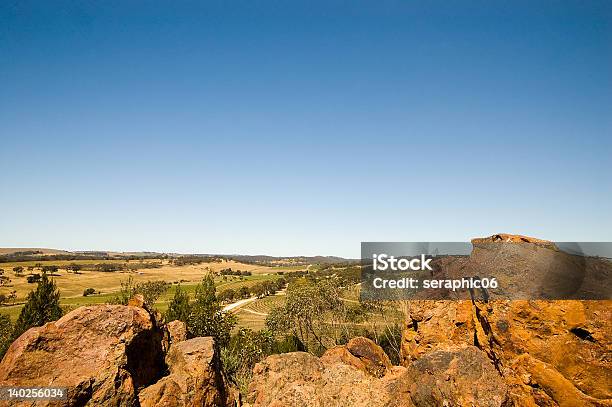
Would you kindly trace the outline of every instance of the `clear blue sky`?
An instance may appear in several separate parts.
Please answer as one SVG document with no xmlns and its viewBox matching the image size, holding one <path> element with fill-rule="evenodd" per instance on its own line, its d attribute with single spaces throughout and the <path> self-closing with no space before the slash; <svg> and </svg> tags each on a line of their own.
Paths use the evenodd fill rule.
<svg viewBox="0 0 612 407">
<path fill-rule="evenodd" d="M 612 241 L 612 1 L 547 2 L 280 1 L 156 2 L 133 1 L 35 2 L 8 0 L 0 4 L 0 246 L 289 255 L 334 255 L 358 257 L 361 241 L 460 241 L 497 232 L 520 233 L 553 240 Z"/>
</svg>

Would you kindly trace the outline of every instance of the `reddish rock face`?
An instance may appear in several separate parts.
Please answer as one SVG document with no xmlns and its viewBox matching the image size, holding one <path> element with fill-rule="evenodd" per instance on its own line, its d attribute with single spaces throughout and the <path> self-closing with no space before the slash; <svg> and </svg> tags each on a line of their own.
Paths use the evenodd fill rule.
<svg viewBox="0 0 612 407">
<path fill-rule="evenodd" d="M 432 350 L 442 350 L 458 345 L 475 345 L 489 357 L 510 387 L 511 398 L 516 405 L 563 405 L 564 400 L 572 405 L 609 405 L 612 397 L 612 365 L 609 358 L 612 348 L 612 301 L 494 301 L 489 303 L 465 301 L 421 301 L 408 304 L 409 311 L 402 347 L 403 365 L 410 366 Z"/>
<path fill-rule="evenodd" d="M 326 351 L 320 360 L 326 364 L 343 363 L 352 366 L 366 373 L 379 378 L 385 375 L 392 367 L 391 361 L 382 348 L 368 338 L 361 337 L 357 337 L 350 340 L 346 346 L 337 346 Z"/>
<path fill-rule="evenodd" d="M 271 356 L 256 365 L 249 391 L 249 401 L 254 407 L 273 406 L 354 406 L 417 407 L 450 405 L 455 406 L 502 406 L 507 400 L 507 386 L 486 355 L 474 346 L 455 347 L 447 350 L 427 353 L 418 362 L 406 367 L 386 365 L 383 376 L 374 375 L 365 367 L 374 360 L 387 361 L 387 355 L 376 345 L 363 338 L 355 338 L 356 346 L 373 350 L 372 359 L 359 358 L 351 353 L 348 346 L 335 347 L 326 352 L 320 359 L 306 353 L 293 353 Z"/>
<path fill-rule="evenodd" d="M 78 405 L 88 402 L 95 405 L 128 405 L 132 402 L 139 387 L 149 385 L 159 378 L 164 366 L 162 348 L 162 331 L 157 328 L 149 313 L 144 308 L 116 305 L 101 305 L 80 308 L 69 313 L 59 320 L 27 331 L 11 345 L 0 365 L 0 386 L 55 386 L 68 388 L 67 405 Z"/>
<path fill-rule="evenodd" d="M 170 407 L 179 406 L 223 406 L 238 398 L 237 393 L 226 394 L 226 391 L 230 390 L 226 379 L 222 373 L 220 362 L 214 344 L 214 340 L 209 337 L 199 337 L 172 344 L 166 360 L 170 374 L 152 385 L 142 390 L 139 394 L 139 402 L 142 407 L 166 406 Z"/>
<path fill-rule="evenodd" d="M 376 377 L 383 377 L 392 366 L 389 358 L 382 348 L 369 339 L 362 337 L 357 337 L 350 340 L 346 346 L 347 350 L 353 355 L 357 357 L 365 366 L 366 371 L 370 374 Z"/>
<path fill-rule="evenodd" d="M 13 343 L 0 364 L 0 386 L 50 386 L 67 388 L 68 398 L 59 405 L 68 406 L 137 406 L 139 402 L 143 405 L 188 406 L 225 406 L 227 402 L 233 404 L 235 393 L 222 374 L 218 354 L 212 338 L 197 338 L 190 340 L 182 340 L 181 327 L 175 324 L 172 342 L 168 341 L 168 327 L 156 323 L 160 318 L 138 305 L 138 301 L 131 301 L 137 306 L 103 305 L 80 308 L 71 312 L 59 320 L 27 331 Z M 54 403 L 40 401 L 36 405 L 58 405 Z M 0 401 L 0 406 L 11 404 Z"/>
<path fill-rule="evenodd" d="M 255 407 L 267 406 L 282 407 L 298 406 L 311 407 L 328 406 L 332 407 L 357 406 L 386 406 L 409 407 L 413 406 L 407 394 L 407 383 L 403 382 L 401 374 L 406 369 L 400 368 L 379 379 L 351 365 L 345 364 L 338 360 L 320 359 L 307 353 L 297 352 L 271 356 L 255 366 L 247 400 Z"/>
<path fill-rule="evenodd" d="M 542 300 L 524 301 L 469 301 L 406 301 L 407 319 L 403 335 L 402 352 L 403 366 L 413 366 L 433 351 L 444 351 L 457 346 L 474 345 L 485 353 L 509 387 L 509 403 L 517 406 L 556 405 L 565 406 L 612 405 L 612 324 L 612 301 L 584 301 L 570 300 L 546 301 Z M 552 252 L 547 248 L 543 248 L 542 241 L 535 239 L 533 244 L 538 246 L 530 249 L 522 237 L 510 238 L 506 234 L 498 238 L 474 239 L 479 246 L 485 240 L 487 247 L 476 247 L 466 265 L 474 264 L 496 266 L 511 252 L 513 261 L 519 263 L 522 256 L 521 252 L 512 252 L 507 245 L 519 240 L 529 253 Z M 500 240 L 501 244 L 493 243 Z"/>
<path fill-rule="evenodd" d="M 170 322 L 166 325 L 169 335 L 170 344 L 174 344 L 188 339 L 188 335 L 187 328 L 185 323 L 181 321 L 176 320 Z"/>
<path fill-rule="evenodd" d="M 248 400 L 255 406 L 489 406 L 612 406 L 612 301 L 474 300 L 450 301 L 406 301 L 402 308 L 408 311 L 402 342 L 402 367 L 389 366 L 374 344 L 363 338 L 356 338 L 348 344 L 330 349 L 319 359 L 307 354 L 289 354 L 272 356 L 256 366 Z M 497 235 L 492 237 L 474 240 L 474 250 L 470 258 L 449 258 L 440 260 L 448 273 L 491 269 L 505 264 L 510 282 L 525 283 L 527 289 L 533 286 L 529 280 L 529 265 L 544 263 L 556 271 L 572 262 L 571 256 L 558 251 L 554 244 L 542 240 L 513 235 Z M 581 280 L 582 288 L 589 292 L 610 288 L 597 286 L 601 273 L 593 273 L 604 260 L 595 259 L 588 265 L 586 278 Z"/>
<path fill-rule="evenodd" d="M 445 349 L 428 352 L 408 366 L 405 379 L 409 384 L 410 397 L 415 406 L 475 406 L 492 407 L 505 405 L 508 401 L 508 387 L 491 362 L 484 353 L 474 346 L 458 346 Z"/>
</svg>

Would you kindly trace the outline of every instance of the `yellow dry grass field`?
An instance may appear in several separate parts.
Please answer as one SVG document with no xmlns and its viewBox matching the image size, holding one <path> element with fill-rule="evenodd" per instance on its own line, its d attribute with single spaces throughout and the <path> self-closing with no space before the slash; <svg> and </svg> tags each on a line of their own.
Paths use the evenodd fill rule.
<svg viewBox="0 0 612 407">
<path fill-rule="evenodd" d="M 131 276 L 135 283 L 150 281 L 182 282 L 186 284 L 199 282 L 207 272 L 227 269 L 249 271 L 254 275 L 276 273 L 291 270 L 280 267 L 268 267 L 223 260 L 225 261 L 219 262 L 202 263 L 196 265 L 176 266 L 166 263 L 160 268 L 154 268 L 140 269 L 136 271 L 107 272 L 82 270 L 78 275 L 61 268 L 57 274 L 52 277 L 60 290 L 62 298 L 66 298 L 82 296 L 84 290 L 91 287 L 104 294 L 118 291 L 121 287 L 121 281 L 125 281 Z M 56 265 L 63 267 L 71 263 L 84 264 L 91 264 L 115 262 L 126 263 L 122 260 L 78 260 L 74 261 L 51 261 L 0 263 L 0 267 L 11 280 L 10 285 L 0 287 L 0 293 L 8 294 L 14 289 L 17 293 L 17 301 L 23 301 L 29 292 L 35 288 L 36 284 L 28 283 L 26 279 L 27 271 L 21 276 L 15 276 L 11 268 L 17 266 L 29 267 L 39 262 L 43 265 Z M 37 269 L 33 273 L 40 273 Z"/>
</svg>

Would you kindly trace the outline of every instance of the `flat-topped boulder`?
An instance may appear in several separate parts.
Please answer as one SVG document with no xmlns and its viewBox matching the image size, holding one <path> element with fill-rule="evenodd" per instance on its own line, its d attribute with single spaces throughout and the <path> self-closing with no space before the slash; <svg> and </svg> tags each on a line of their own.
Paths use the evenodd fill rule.
<svg viewBox="0 0 612 407">
<path fill-rule="evenodd" d="M 475 238 L 471 240 L 472 245 L 477 245 L 491 243 L 528 243 L 535 244 L 552 249 L 557 250 L 556 245 L 552 242 L 532 237 L 514 234 L 499 233 L 488 237 L 480 238 Z"/>
</svg>

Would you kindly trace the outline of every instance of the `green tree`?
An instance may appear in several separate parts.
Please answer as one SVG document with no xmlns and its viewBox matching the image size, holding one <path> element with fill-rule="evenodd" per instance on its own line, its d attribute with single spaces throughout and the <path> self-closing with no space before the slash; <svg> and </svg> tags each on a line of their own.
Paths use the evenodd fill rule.
<svg viewBox="0 0 612 407">
<path fill-rule="evenodd" d="M 277 291 L 279 291 L 286 287 L 287 283 L 286 279 L 282 277 L 277 280 L 276 281 L 276 287 Z"/>
<path fill-rule="evenodd" d="M 188 328 L 194 336 L 210 336 L 214 337 L 218 346 L 224 346 L 229 342 L 231 330 L 236 325 L 236 317 L 230 313 L 223 312 L 216 297 L 216 290 L 213 277 L 208 275 L 203 278 L 201 283 L 196 286 L 195 300 L 191 307 L 191 311 L 188 322 Z"/>
<path fill-rule="evenodd" d="M 262 282 L 264 294 L 265 296 L 274 294 L 277 290 L 277 286 L 275 282 L 273 281 L 266 281 Z"/>
<path fill-rule="evenodd" d="M 42 267 L 42 272 L 44 273 L 48 273 L 53 274 L 58 272 L 59 270 L 59 266 L 55 265 L 46 265 Z"/>
<path fill-rule="evenodd" d="M 189 302 L 189 296 L 187 292 L 183 290 L 179 284 L 177 287 L 173 298 L 169 305 L 168 309 L 165 315 L 166 322 L 170 322 L 176 320 L 182 321 L 186 323 L 189 321 L 189 317 L 191 310 Z"/>
<path fill-rule="evenodd" d="M 41 280 L 41 275 L 37 273 L 35 274 L 34 274 L 27 276 L 27 282 L 30 283 L 35 283 Z"/>
<path fill-rule="evenodd" d="M 291 317 L 287 311 L 285 307 L 275 307 L 270 310 L 266 318 L 266 326 L 269 331 L 280 334 L 291 331 L 293 327 L 293 322 Z"/>
<path fill-rule="evenodd" d="M 224 302 L 229 302 L 233 300 L 235 298 L 236 294 L 234 290 L 230 288 L 229 288 L 220 292 L 217 297 L 219 301 Z"/>
<path fill-rule="evenodd" d="M 260 282 L 261 283 L 257 283 L 251 287 L 250 288 L 250 293 L 255 296 L 259 298 L 264 297 L 266 294 L 265 288 L 264 284 Z"/>
<path fill-rule="evenodd" d="M 66 267 L 66 270 L 72 271 L 75 274 L 79 274 L 79 273 L 82 268 L 82 267 L 80 264 L 72 263 L 70 265 Z"/>
<path fill-rule="evenodd" d="M 36 289 L 28 294 L 26 303 L 21 311 L 14 328 L 13 337 L 16 338 L 31 327 L 40 326 L 48 322 L 57 320 L 61 317 L 63 313 L 59 303 L 60 293 L 56 286 L 55 282 L 47 277 L 44 272 Z"/>
<path fill-rule="evenodd" d="M 250 293 L 249 288 L 243 285 L 243 286 L 240 287 L 238 291 L 238 296 L 241 298 L 248 298 L 250 297 Z"/>
<path fill-rule="evenodd" d="M 291 334 L 315 354 L 319 353 L 332 346 L 340 344 L 345 337 L 351 337 L 352 332 L 367 316 L 359 306 L 348 307 L 340 297 L 342 287 L 341 280 L 337 278 L 329 278 L 315 279 L 302 277 L 291 282 L 287 289 L 285 307 L 272 309 L 268 315 L 266 321 L 267 328 L 276 334 Z"/>
<path fill-rule="evenodd" d="M 135 294 L 142 294 L 145 300 L 145 302 L 151 309 L 159 297 L 165 293 L 169 289 L 170 284 L 164 281 L 151 281 L 137 284 L 135 288 Z"/>
<path fill-rule="evenodd" d="M 7 315 L 0 314 L 0 360 L 1 360 L 12 341 L 13 333 L 13 327 L 10 320 L 9 316 Z"/>
</svg>

